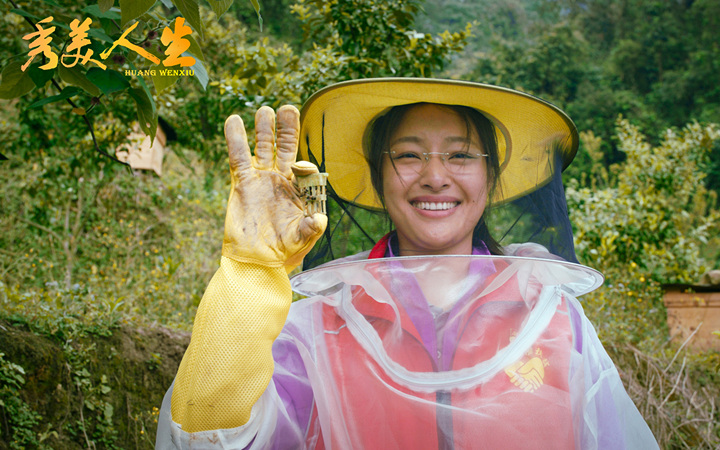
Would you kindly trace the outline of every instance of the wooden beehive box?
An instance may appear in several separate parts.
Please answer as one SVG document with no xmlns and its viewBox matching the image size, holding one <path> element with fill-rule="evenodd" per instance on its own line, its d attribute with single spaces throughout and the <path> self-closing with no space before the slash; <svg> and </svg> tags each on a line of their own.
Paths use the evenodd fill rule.
<svg viewBox="0 0 720 450">
<path fill-rule="evenodd" d="M 153 140 L 140 131 L 139 126 L 136 125 L 134 130 L 128 137 L 131 142 L 120 145 L 116 150 L 116 156 L 119 160 L 127 163 L 132 169 L 139 170 L 153 170 L 158 176 L 162 176 L 162 164 L 166 142 L 166 136 L 162 128 L 158 126 L 155 139 Z"/>
<path fill-rule="evenodd" d="M 696 333 L 686 345 L 697 350 L 715 350 L 720 351 L 720 336 L 712 333 L 720 331 L 720 286 L 713 286 L 678 284 L 663 285 L 664 293 L 663 300 L 667 310 L 667 317 L 671 338 L 681 343 L 685 341 L 691 334 Z"/>
</svg>

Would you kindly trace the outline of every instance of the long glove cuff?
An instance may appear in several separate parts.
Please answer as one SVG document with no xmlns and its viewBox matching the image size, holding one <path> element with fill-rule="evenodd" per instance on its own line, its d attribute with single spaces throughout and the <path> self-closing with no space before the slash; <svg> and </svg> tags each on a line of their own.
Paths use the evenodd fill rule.
<svg viewBox="0 0 720 450">
<path fill-rule="evenodd" d="M 191 432 L 225 428 L 235 428 L 247 422 L 253 405 L 263 393 L 271 379 L 273 371 L 272 344 L 284 325 L 292 298 L 289 280 L 281 264 L 276 267 L 268 267 L 267 263 L 239 262 L 223 256 L 219 269 L 209 284 L 198 310 L 193 328 L 192 339 L 179 368 L 172 396 L 172 419 L 186 431 Z"/>
<path fill-rule="evenodd" d="M 225 241 L 222 246 L 222 256 L 239 263 L 245 263 L 262 266 L 269 268 L 280 268 L 284 266 L 286 262 L 277 260 L 276 261 L 268 260 L 265 258 L 259 258 L 248 255 L 245 249 L 237 248 L 239 246 Z"/>
</svg>

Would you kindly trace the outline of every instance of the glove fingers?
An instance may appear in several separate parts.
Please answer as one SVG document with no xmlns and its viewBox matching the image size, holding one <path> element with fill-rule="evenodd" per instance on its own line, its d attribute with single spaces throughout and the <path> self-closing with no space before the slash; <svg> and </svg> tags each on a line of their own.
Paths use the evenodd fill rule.
<svg viewBox="0 0 720 450">
<path fill-rule="evenodd" d="M 268 170 L 272 169 L 273 165 L 275 141 L 275 113 L 271 107 L 263 106 L 257 111 L 255 119 L 256 138 L 255 157 L 255 168 L 263 170 Z"/>
<path fill-rule="evenodd" d="M 299 119 L 300 113 L 294 106 L 288 105 L 284 105 L 277 111 L 277 159 L 276 163 L 278 171 L 289 180 L 292 174 L 290 167 L 296 161 L 300 124 Z"/>
<path fill-rule="evenodd" d="M 233 175 L 237 178 L 240 173 L 251 168 L 251 156 L 244 124 L 241 118 L 237 115 L 232 115 L 225 121 L 224 131 L 228 148 L 230 168 Z"/>
</svg>

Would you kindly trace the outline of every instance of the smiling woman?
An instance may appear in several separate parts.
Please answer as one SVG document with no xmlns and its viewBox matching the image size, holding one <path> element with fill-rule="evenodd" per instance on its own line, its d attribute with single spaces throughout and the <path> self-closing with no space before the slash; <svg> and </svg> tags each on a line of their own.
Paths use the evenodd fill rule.
<svg viewBox="0 0 720 450">
<path fill-rule="evenodd" d="M 492 125 L 483 117 L 471 122 L 472 110 L 433 104 L 417 104 L 394 108 L 374 123 L 368 159 L 373 175 L 373 185 L 397 230 L 400 256 L 431 254 L 472 254 L 473 239 L 484 212 L 489 192 L 493 190 L 498 173 L 497 152 Z M 497 255 L 501 252 L 494 240 L 491 246 Z M 481 132 L 485 138 L 484 142 L 480 137 Z"/>
<path fill-rule="evenodd" d="M 302 109 L 299 157 L 313 162 L 330 175 L 329 197 L 337 203 L 344 214 L 350 214 L 359 208 L 386 213 L 381 183 L 383 166 L 391 137 L 408 111 L 418 104 L 435 104 L 456 112 L 463 123 L 463 140 L 477 131 L 479 143 L 488 148 L 482 152 L 488 172 L 488 193 L 486 207 L 475 233 L 493 254 L 501 254 L 503 246 L 516 242 L 538 242 L 563 259 L 576 262 L 560 172 L 572 161 L 578 146 L 578 134 L 572 122 L 562 111 L 539 99 L 513 90 L 474 83 L 443 80 L 394 78 L 351 81 L 330 86 L 312 96 Z M 332 239 L 334 233 L 347 228 L 330 226 L 322 239 L 304 263 L 305 270 L 343 255 L 343 237 Z M 417 165 L 395 155 L 391 160 L 395 167 L 406 164 L 418 172 Z M 443 160 L 439 155 L 418 155 L 423 167 L 433 158 Z M 452 170 L 455 159 L 442 162 Z"/>
<path fill-rule="evenodd" d="M 577 131 L 569 118 L 555 107 L 526 94 L 481 84 L 423 79 L 380 79 L 349 82 L 329 87 L 312 96 L 300 114 L 294 107 L 262 108 L 256 114 L 256 150 L 252 157 L 241 118 L 232 115 L 225 124 L 232 178 L 221 264 L 198 309 L 191 341 L 174 382 L 164 399 L 158 430 L 157 448 L 357 448 L 361 449 L 574 448 L 658 448 L 652 434 L 625 391 L 618 375 L 576 298 L 602 284 L 601 274 L 574 262 L 572 241 L 559 174 L 577 151 Z M 312 165 L 295 163 L 297 153 L 329 173 L 327 195 L 339 202 L 388 213 L 395 229 L 377 241 L 370 251 L 336 260 L 288 279 L 287 274 L 299 265 L 328 227 L 323 208 L 309 210 L 298 180 Z M 550 233 L 550 251 L 535 240 L 500 245 L 491 235 L 501 228 L 487 225 L 488 212 L 510 204 L 520 205 L 520 214 L 499 214 L 508 224 L 505 231 L 518 225 L 534 238 Z M 292 304 L 291 288 L 308 297 Z"/>
</svg>

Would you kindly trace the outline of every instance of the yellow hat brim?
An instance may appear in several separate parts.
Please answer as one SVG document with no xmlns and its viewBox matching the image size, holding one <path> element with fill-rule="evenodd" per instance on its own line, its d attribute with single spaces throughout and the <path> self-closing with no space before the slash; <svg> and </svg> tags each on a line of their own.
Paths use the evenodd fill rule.
<svg viewBox="0 0 720 450">
<path fill-rule="evenodd" d="M 556 164 L 558 156 L 564 170 L 574 157 L 578 147 L 578 132 L 572 120 L 562 111 L 549 103 L 530 95 L 506 88 L 464 81 L 414 78 L 381 78 L 349 81 L 329 86 L 315 93 L 302 107 L 299 159 L 318 162 L 329 175 L 329 181 L 336 194 L 342 199 L 372 210 L 381 210 L 382 206 L 372 186 L 369 169 L 364 155 L 363 140 L 367 127 L 374 119 L 394 106 L 423 102 L 471 107 L 481 112 L 493 122 L 498 133 L 498 147 L 501 170 L 499 185 L 493 202 L 497 204 L 520 197 L 546 184 L 557 169 Z"/>
</svg>

